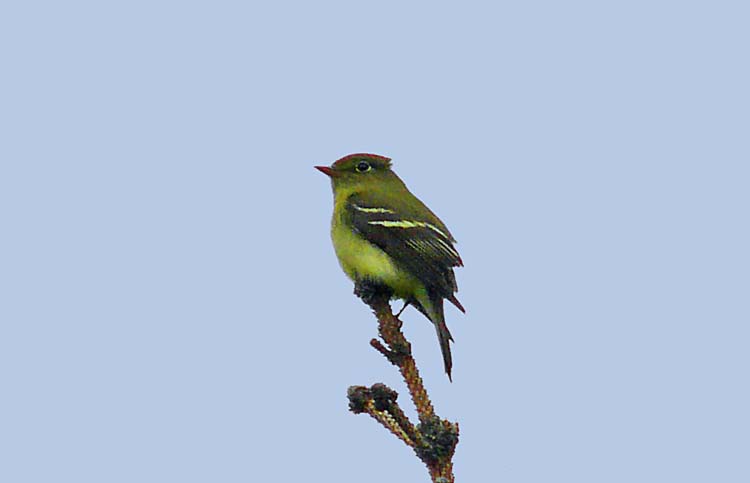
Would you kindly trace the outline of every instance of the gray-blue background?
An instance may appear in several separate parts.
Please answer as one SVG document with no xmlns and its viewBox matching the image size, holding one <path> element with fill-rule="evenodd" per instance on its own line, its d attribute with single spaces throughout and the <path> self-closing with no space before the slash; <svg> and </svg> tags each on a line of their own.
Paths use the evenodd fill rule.
<svg viewBox="0 0 750 483">
<path fill-rule="evenodd" d="M 331 201 L 329 183 L 313 166 L 359 150 L 391 156 L 401 177 L 452 228 L 467 266 L 457 272 L 466 316 L 450 307 L 446 317 L 456 340 L 454 384 L 446 382 L 432 326 L 410 309 L 405 327 L 440 415 L 462 424 L 455 469 L 460 482 L 750 482 L 748 209 L 750 106 L 748 91 L 748 8 L 741 2 L 586 2 L 446 3 L 198 2 L 124 2 L 6 2 L 0 9 L 0 482 L 427 481 L 427 472 L 406 447 L 368 418 L 347 413 L 347 386 L 385 381 L 407 396 L 395 372 L 368 344 L 376 323 L 337 266 L 328 235 Z"/>
</svg>

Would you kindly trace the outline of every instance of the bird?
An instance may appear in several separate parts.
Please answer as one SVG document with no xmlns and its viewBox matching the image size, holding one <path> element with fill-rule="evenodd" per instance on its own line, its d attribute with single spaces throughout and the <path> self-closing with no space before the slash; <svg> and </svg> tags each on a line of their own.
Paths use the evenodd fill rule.
<svg viewBox="0 0 750 483">
<path fill-rule="evenodd" d="M 444 223 L 421 201 L 412 193 L 392 169 L 391 159 L 378 154 L 357 153 L 342 157 L 329 166 L 313 166 L 330 178 L 334 197 L 334 206 L 331 225 L 331 238 L 341 268 L 357 287 L 361 284 L 373 284 L 387 288 L 392 298 L 400 299 L 416 308 L 434 324 L 441 349 L 445 372 L 452 382 L 451 334 L 446 324 L 443 304 L 446 299 L 465 314 L 465 310 L 455 295 L 458 290 L 453 268 L 463 266 L 463 260 L 454 246 L 456 241 Z"/>
</svg>

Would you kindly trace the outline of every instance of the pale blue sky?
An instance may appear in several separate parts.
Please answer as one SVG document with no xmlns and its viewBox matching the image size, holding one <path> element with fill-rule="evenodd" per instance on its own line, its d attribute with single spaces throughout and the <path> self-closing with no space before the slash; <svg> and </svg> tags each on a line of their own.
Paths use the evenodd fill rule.
<svg viewBox="0 0 750 483">
<path fill-rule="evenodd" d="M 455 466 L 458 482 L 750 482 L 749 308 L 750 102 L 748 7 L 742 2 L 612 2 L 420 3 L 284 2 L 121 2 L 6 2 L 0 9 L 0 219 L 3 228 L 0 267 L 0 482 L 67 482 L 428 481 L 425 469 L 405 446 L 367 417 L 349 414 L 345 395 L 348 385 L 386 382 L 407 397 L 395 371 L 368 344 L 376 324 L 337 265 L 327 232 L 332 201 L 328 180 L 312 168 L 354 151 L 391 156 L 399 176 L 450 226 L 467 267 L 456 272 L 467 315 L 446 309 L 454 339 L 454 384 L 443 375 L 435 332 L 418 312 L 406 311 L 406 330 L 439 414 L 462 424 Z"/>
</svg>

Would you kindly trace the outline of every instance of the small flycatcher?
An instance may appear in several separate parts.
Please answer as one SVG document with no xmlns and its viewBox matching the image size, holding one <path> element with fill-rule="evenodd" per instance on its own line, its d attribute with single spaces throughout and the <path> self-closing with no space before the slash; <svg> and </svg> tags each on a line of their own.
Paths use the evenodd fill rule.
<svg viewBox="0 0 750 483">
<path fill-rule="evenodd" d="M 425 205 L 409 191 L 404 183 L 391 169 L 391 162 L 389 158 L 372 154 L 352 154 L 338 160 L 329 167 L 315 166 L 331 178 L 334 196 L 334 206 L 331 233 L 336 254 L 343 270 L 356 285 L 370 283 L 387 287 L 394 297 L 414 306 L 434 324 L 440 344 L 446 373 L 451 378 L 452 361 L 449 343 L 454 341 L 444 321 L 443 299 L 447 299 L 463 312 L 464 308 L 455 296 L 457 288 L 453 267 L 464 266 L 461 258 L 454 247 L 455 240 L 442 221 Z"/>
</svg>

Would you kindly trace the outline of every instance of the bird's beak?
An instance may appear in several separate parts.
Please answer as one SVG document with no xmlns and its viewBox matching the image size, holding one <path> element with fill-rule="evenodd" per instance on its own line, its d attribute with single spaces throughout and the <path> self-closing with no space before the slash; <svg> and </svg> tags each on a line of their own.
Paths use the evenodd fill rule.
<svg viewBox="0 0 750 483">
<path fill-rule="evenodd" d="M 315 166 L 316 169 L 322 172 L 328 176 L 332 178 L 336 176 L 336 173 L 330 167 L 326 166 Z"/>
</svg>

